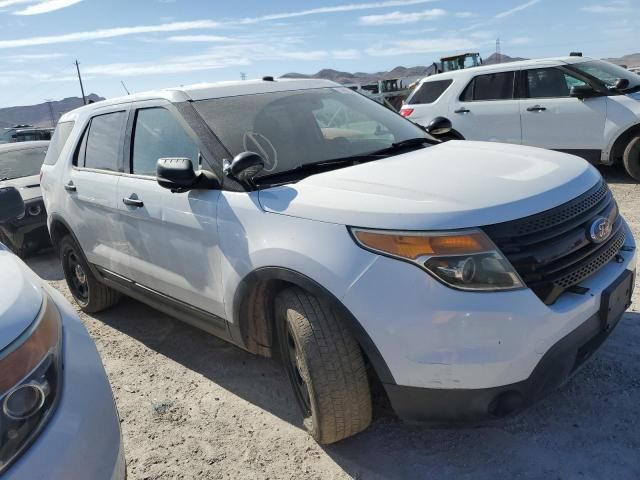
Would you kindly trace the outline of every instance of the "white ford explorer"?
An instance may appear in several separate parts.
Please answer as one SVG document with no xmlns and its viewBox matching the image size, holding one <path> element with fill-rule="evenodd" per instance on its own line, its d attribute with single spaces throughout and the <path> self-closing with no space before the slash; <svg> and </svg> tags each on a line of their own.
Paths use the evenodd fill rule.
<svg viewBox="0 0 640 480">
<path fill-rule="evenodd" d="M 366 428 L 371 420 L 370 383 L 381 381 L 398 416 L 411 421 L 442 422 L 473 421 L 517 412 L 566 380 L 605 339 L 630 303 L 635 267 L 635 242 L 606 184 L 592 166 L 575 156 L 523 146 L 457 141 L 440 144 L 414 124 L 382 106 L 331 81 L 279 80 L 264 80 L 202 85 L 148 93 L 97 103 L 66 114 L 58 125 L 41 176 L 51 238 L 59 251 L 70 289 L 81 308 L 92 313 L 114 305 L 121 294 L 129 295 L 259 355 L 281 357 L 313 438 L 322 443 L 336 442 Z"/>
<path fill-rule="evenodd" d="M 402 114 L 420 125 L 428 125 L 435 117 L 444 117 L 450 120 L 459 138 L 523 144 L 562 151 L 580 156 L 592 163 L 611 165 L 621 162 L 631 176 L 640 181 L 640 76 L 621 67 L 601 60 L 575 56 L 569 57 L 531 60 L 472 68 L 435 75 L 423 79 L 401 110 Z"/>
</svg>

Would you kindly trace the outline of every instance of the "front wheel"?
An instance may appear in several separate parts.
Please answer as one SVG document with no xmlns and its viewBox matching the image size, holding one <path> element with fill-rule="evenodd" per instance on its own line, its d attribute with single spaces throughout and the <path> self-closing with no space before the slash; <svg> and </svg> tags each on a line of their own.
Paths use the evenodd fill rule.
<svg viewBox="0 0 640 480">
<path fill-rule="evenodd" d="M 353 435 L 367 428 L 371 421 L 372 412 L 370 391 L 364 359 L 357 342 L 346 328 L 344 319 L 328 304 L 299 288 L 294 287 L 281 292 L 276 299 L 276 315 L 280 353 L 298 401 L 304 415 L 306 428 L 316 441 L 322 444 L 333 443 Z"/>
<path fill-rule="evenodd" d="M 635 180 L 640 181 L 640 136 L 639 136 L 632 139 L 627 146 L 623 154 L 623 161 L 625 168 L 630 176 L 634 178 Z"/>
<path fill-rule="evenodd" d="M 85 259 L 81 250 L 71 236 L 65 236 L 60 243 L 60 249 L 62 265 L 66 281 L 70 291 L 76 302 L 84 312 L 91 313 L 96 313 L 106 309 L 116 304 L 120 298 L 120 294 L 112 289 L 101 283 L 94 275 Z"/>
</svg>

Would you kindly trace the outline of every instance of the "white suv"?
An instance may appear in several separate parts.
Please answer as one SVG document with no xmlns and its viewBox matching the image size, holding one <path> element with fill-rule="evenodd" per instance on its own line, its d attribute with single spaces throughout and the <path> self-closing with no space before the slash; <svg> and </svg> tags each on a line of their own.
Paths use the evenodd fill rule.
<svg viewBox="0 0 640 480">
<path fill-rule="evenodd" d="M 66 114 L 59 124 L 41 174 L 52 242 L 59 248 L 69 288 L 82 309 L 93 313 L 115 304 L 122 292 L 257 354 L 282 358 L 312 436 L 322 443 L 335 442 L 365 429 L 371 420 L 370 382 L 381 381 L 397 414 L 403 419 L 442 422 L 473 420 L 516 412 L 564 381 L 607 336 L 630 303 L 635 266 L 635 242 L 598 170 L 577 157 L 530 147 L 457 141 L 440 144 L 411 122 L 359 94 L 329 81 L 271 79 L 205 85 L 148 93 L 97 103 Z"/>
<path fill-rule="evenodd" d="M 533 60 L 486 66 L 438 74 L 423 79 L 401 110 L 401 114 L 422 125 L 428 125 L 435 117 L 444 117 L 450 120 L 458 138 L 503 142 L 536 146 L 575 154 L 595 164 L 623 163 L 629 174 L 640 181 L 640 76 L 616 65 L 600 60 L 573 56 L 560 58 Z"/>
</svg>

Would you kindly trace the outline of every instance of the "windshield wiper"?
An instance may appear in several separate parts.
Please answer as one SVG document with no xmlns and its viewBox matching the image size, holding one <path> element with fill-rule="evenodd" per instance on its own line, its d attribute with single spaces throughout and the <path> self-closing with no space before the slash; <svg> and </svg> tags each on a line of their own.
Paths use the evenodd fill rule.
<svg viewBox="0 0 640 480">
<path fill-rule="evenodd" d="M 416 137 L 393 143 L 388 147 L 378 150 L 372 152 L 342 157 L 334 159 L 300 165 L 292 169 L 276 173 L 255 178 L 256 183 L 274 183 L 273 180 L 282 177 L 287 177 L 310 173 L 311 174 L 320 172 L 332 167 L 351 166 L 370 161 L 387 157 L 393 152 L 397 150 L 429 144 L 437 143 L 427 137 Z"/>
</svg>

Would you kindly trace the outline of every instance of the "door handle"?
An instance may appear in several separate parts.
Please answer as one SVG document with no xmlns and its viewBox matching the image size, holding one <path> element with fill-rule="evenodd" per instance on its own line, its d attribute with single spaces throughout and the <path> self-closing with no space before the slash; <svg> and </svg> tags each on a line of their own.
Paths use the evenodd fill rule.
<svg viewBox="0 0 640 480">
<path fill-rule="evenodd" d="M 76 192 L 77 190 L 77 188 L 72 181 L 71 181 L 64 185 L 65 190 L 69 192 Z"/>
<path fill-rule="evenodd" d="M 544 107 L 539 105 L 535 105 L 531 107 L 529 107 L 525 110 L 532 112 L 539 112 L 544 111 L 547 109 Z"/>
<path fill-rule="evenodd" d="M 128 206 L 139 208 L 144 206 L 144 205 L 143 201 L 136 198 L 133 195 L 128 198 L 123 198 L 123 203 Z"/>
<path fill-rule="evenodd" d="M 462 113 L 462 114 L 466 113 L 470 113 L 470 110 L 466 108 L 463 107 L 453 111 L 455 112 L 453 113 Z"/>
</svg>

